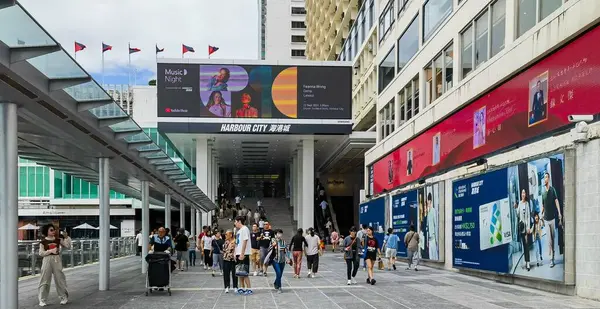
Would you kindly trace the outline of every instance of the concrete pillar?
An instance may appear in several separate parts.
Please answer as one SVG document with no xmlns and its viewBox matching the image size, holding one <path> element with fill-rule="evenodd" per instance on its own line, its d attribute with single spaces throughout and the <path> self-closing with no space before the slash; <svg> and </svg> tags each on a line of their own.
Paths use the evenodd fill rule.
<svg viewBox="0 0 600 309">
<path fill-rule="evenodd" d="M 179 219 L 180 223 L 179 228 L 186 228 L 185 223 L 185 217 L 186 207 L 184 203 L 182 202 L 180 202 L 180 209 L 179 213 L 180 217 Z"/>
<path fill-rule="evenodd" d="M 189 228 L 191 236 L 192 235 L 196 235 L 196 216 L 196 212 L 195 208 L 191 206 L 190 209 L 190 228 Z"/>
<path fill-rule="evenodd" d="M 290 199 L 290 206 L 293 207 L 295 206 L 294 195 L 295 197 L 295 186 L 294 188 L 295 180 L 295 159 L 296 158 L 292 157 L 292 161 L 290 163 L 290 169 L 289 167 L 290 173 L 289 181 L 290 183 L 290 189 L 289 193 Z"/>
<path fill-rule="evenodd" d="M 201 211 L 197 210 L 194 211 L 195 220 L 196 234 L 194 235 L 198 236 L 201 231 L 202 224 L 201 217 Z"/>
<path fill-rule="evenodd" d="M 301 213 L 302 223 L 301 227 L 306 231 L 309 227 L 313 227 L 314 223 L 314 193 L 315 189 L 314 157 L 315 150 L 314 149 L 314 140 L 311 138 L 302 141 L 302 150 L 301 152 L 302 156 L 301 160 L 302 174 L 302 192 L 301 196 L 302 200 L 302 207 Z"/>
<path fill-rule="evenodd" d="M 165 212 L 164 210 L 165 222 L 164 227 L 167 228 L 171 228 L 171 221 L 172 223 L 171 214 L 171 195 L 169 194 L 165 194 Z"/>
<path fill-rule="evenodd" d="M 148 266 L 145 258 L 149 250 L 149 237 L 150 233 L 149 220 L 149 185 L 148 181 L 142 181 L 141 184 L 142 206 L 142 239 L 143 237 L 142 244 L 142 273 L 146 273 Z"/>
<path fill-rule="evenodd" d="M 295 154 L 293 158 L 294 166 L 294 206 L 293 211 L 294 219 L 300 227 L 299 220 L 299 210 L 301 206 L 300 200 L 301 192 L 300 186 L 301 180 L 300 164 L 299 160 L 300 156 L 298 149 L 298 153 Z"/>
<path fill-rule="evenodd" d="M 18 155 L 17 134 L 18 130 L 17 125 L 17 104 L 5 102 L 0 102 L 0 214 L 0 229 L 3 239 L 0 243 L 0 250 L 3 254 L 2 265 L 2 269 L 0 272 L 0 308 L 18 308 L 18 233 Z"/>
<path fill-rule="evenodd" d="M 109 173 L 109 158 L 99 158 L 99 183 L 98 187 L 99 205 L 99 286 L 99 290 L 104 291 L 109 290 L 110 280 L 110 259 L 111 255 L 110 236 L 110 196 Z"/>
<path fill-rule="evenodd" d="M 196 173 L 197 185 L 210 199 L 209 182 L 210 161 L 211 155 L 211 150 L 208 145 L 208 140 L 204 138 L 200 138 L 196 140 Z M 208 214 L 203 212 L 202 211 L 200 223 L 202 225 L 200 226 L 209 225 L 208 220 Z"/>
</svg>

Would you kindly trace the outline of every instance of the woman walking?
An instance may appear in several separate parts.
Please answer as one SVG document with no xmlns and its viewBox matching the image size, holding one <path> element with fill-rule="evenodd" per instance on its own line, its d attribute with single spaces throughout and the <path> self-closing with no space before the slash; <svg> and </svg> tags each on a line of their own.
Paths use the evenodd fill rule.
<svg viewBox="0 0 600 309">
<path fill-rule="evenodd" d="M 365 258 L 367 265 L 368 277 L 366 282 L 372 285 L 375 285 L 376 281 L 374 278 L 373 268 L 378 256 L 381 256 L 381 249 L 379 245 L 378 240 L 374 237 L 374 233 L 373 229 L 370 225 L 367 229 L 367 235 L 365 244 L 366 250 L 366 258 Z"/>
<path fill-rule="evenodd" d="M 60 247 L 71 249 L 71 239 L 65 231 L 61 232 L 60 237 L 56 237 L 57 231 L 53 224 L 48 224 L 42 227 L 42 235 L 45 237 L 40 241 L 39 252 L 39 256 L 43 258 L 42 262 L 40 280 L 38 291 L 39 306 L 42 307 L 47 305 L 46 303 L 50 288 L 52 277 L 54 277 L 57 293 L 59 297 L 61 306 L 68 303 L 68 295 L 66 279 L 63 270 L 62 259 L 60 255 Z"/>
<path fill-rule="evenodd" d="M 296 235 L 292 239 L 290 243 L 289 248 L 293 253 L 294 273 L 295 273 L 294 278 L 299 278 L 301 269 L 302 261 L 302 257 L 304 250 L 304 246 L 308 246 L 307 242 L 303 235 L 303 229 L 299 228 Z"/>
<path fill-rule="evenodd" d="M 306 252 L 307 258 L 308 278 L 314 278 L 318 271 L 319 257 L 322 253 L 321 245 L 321 240 L 319 236 L 315 235 L 315 232 L 313 228 L 309 228 L 308 233 L 310 234 L 305 237 L 307 244 Z"/>
<path fill-rule="evenodd" d="M 350 235 L 345 238 L 343 242 L 343 247 L 344 257 L 347 267 L 347 285 L 356 284 L 355 276 L 356 276 L 359 266 L 359 261 L 360 257 L 359 252 L 359 242 L 361 241 L 357 238 L 356 227 L 351 227 L 350 231 Z"/>
<path fill-rule="evenodd" d="M 233 237 L 233 233 L 231 230 L 227 230 L 225 234 L 225 241 L 222 252 L 223 258 L 223 274 L 225 293 L 229 293 L 231 285 L 231 281 L 233 281 L 233 288 L 236 292 L 238 288 L 238 281 L 235 268 L 236 263 L 235 258 L 235 251 L 236 245 L 235 240 Z"/>
<path fill-rule="evenodd" d="M 530 245 L 528 242 L 529 234 L 531 234 L 531 214 L 529 202 L 525 189 L 521 189 L 521 199 L 518 205 L 514 205 L 518 208 L 517 212 L 519 221 L 518 226 L 519 234 L 523 250 L 525 263 L 524 268 L 528 271 L 530 271 Z"/>
<path fill-rule="evenodd" d="M 279 228 L 271 242 L 271 246 L 273 251 L 271 254 L 275 254 L 275 256 L 272 261 L 273 261 L 273 267 L 275 271 L 276 275 L 275 280 L 273 284 L 278 293 L 282 293 L 282 285 L 281 281 L 285 265 L 290 259 L 286 244 L 283 238 L 283 231 Z"/>
<path fill-rule="evenodd" d="M 338 245 L 339 240 L 339 236 L 338 232 L 334 229 L 332 229 L 331 236 L 332 252 L 335 252 Z"/>
<path fill-rule="evenodd" d="M 224 240 L 221 237 L 221 232 L 217 231 L 213 240 L 212 241 L 212 245 L 211 249 L 213 262 L 212 273 L 213 278 L 215 275 L 215 271 L 218 266 L 221 276 L 223 273 L 223 264 L 222 249 L 224 244 Z"/>
<path fill-rule="evenodd" d="M 204 235 L 201 240 L 201 247 L 204 257 L 204 270 L 206 270 L 213 265 L 212 252 L 212 244 L 213 238 L 210 229 L 207 229 Z"/>
</svg>

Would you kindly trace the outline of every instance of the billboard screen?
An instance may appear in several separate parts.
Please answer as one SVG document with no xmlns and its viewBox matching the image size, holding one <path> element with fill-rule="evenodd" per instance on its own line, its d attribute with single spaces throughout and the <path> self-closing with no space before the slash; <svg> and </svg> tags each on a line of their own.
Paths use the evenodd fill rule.
<svg viewBox="0 0 600 309">
<path fill-rule="evenodd" d="M 360 204 L 359 213 L 359 224 L 373 227 L 375 237 L 378 241 L 380 245 L 383 245 L 385 230 L 386 205 L 386 200 L 385 196 L 380 198 L 376 199 Z"/>
<path fill-rule="evenodd" d="M 351 119 L 351 66 L 302 66 L 222 64 L 158 63 L 157 85 L 158 89 L 158 117 L 215 118 L 235 118 L 290 119 Z"/>
<path fill-rule="evenodd" d="M 411 191 L 405 192 L 392 196 L 392 224 L 393 232 L 398 235 L 401 241 L 398 244 L 397 255 L 401 257 L 407 257 L 408 253 L 404 240 L 405 236 L 408 232 L 411 226 L 417 227 L 417 193 L 416 189 Z"/>
<path fill-rule="evenodd" d="M 596 27 L 531 67 L 416 137 L 373 164 L 375 194 L 415 181 L 427 176 L 473 160 L 479 157 L 540 136 L 569 125 L 568 116 L 575 114 L 600 114 L 600 105 L 596 102 L 600 94 L 600 85 L 594 81 L 600 80 L 600 53 L 588 48 L 600 40 L 600 27 Z"/>
<path fill-rule="evenodd" d="M 453 183 L 453 201 L 452 205 L 453 217 L 453 265 L 455 266 L 548 280 L 564 281 L 564 197 L 563 177 L 564 173 L 564 156 L 559 154 L 483 174 Z"/>
</svg>

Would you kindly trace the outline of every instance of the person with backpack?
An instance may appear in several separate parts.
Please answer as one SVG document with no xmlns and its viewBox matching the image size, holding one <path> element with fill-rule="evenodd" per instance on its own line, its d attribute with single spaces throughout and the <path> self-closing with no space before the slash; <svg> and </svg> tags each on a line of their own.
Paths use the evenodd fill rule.
<svg viewBox="0 0 600 309">
<path fill-rule="evenodd" d="M 415 232 L 415 228 L 412 224 L 409 229 L 409 232 L 405 235 L 404 240 L 405 245 L 407 249 L 408 256 L 408 265 L 407 270 L 410 270 L 413 263 L 415 271 L 418 271 L 419 258 L 418 253 L 419 255 L 419 244 L 420 238 L 419 234 Z"/>
</svg>

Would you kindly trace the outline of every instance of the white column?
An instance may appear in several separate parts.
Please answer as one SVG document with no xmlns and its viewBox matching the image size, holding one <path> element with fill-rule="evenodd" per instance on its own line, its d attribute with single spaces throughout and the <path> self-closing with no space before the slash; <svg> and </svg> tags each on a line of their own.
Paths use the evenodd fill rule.
<svg viewBox="0 0 600 309">
<path fill-rule="evenodd" d="M 313 227 L 314 223 L 314 193 L 315 187 L 314 180 L 315 182 L 314 163 L 314 140 L 312 139 L 306 139 L 302 141 L 302 158 L 301 162 L 302 168 L 302 209 L 301 211 L 302 223 L 301 227 L 306 231 L 309 227 Z"/>
<path fill-rule="evenodd" d="M 298 154 L 298 165 L 297 169 L 298 173 L 298 178 L 297 189 L 298 187 L 297 203 L 296 214 L 299 228 L 303 228 L 303 221 L 302 210 L 304 205 L 303 196 L 304 196 L 303 179 L 304 174 L 303 171 L 303 149 L 299 147 Z"/>
<path fill-rule="evenodd" d="M 201 211 L 199 210 L 195 210 L 194 213 L 195 218 L 196 236 L 200 233 L 202 225 L 201 216 Z"/>
<path fill-rule="evenodd" d="M 12 103 L 4 102 L 0 102 L 0 233 L 3 239 L 0 243 L 0 251 L 3 255 L 2 264 L 2 269 L 0 272 L 0 308 L 18 308 L 18 233 L 18 174 L 17 115 L 17 105 Z"/>
<path fill-rule="evenodd" d="M 142 181 L 141 184 L 142 206 L 142 240 L 143 238 L 142 245 L 142 273 L 146 273 L 148 266 L 145 260 L 147 254 L 149 249 L 149 237 L 150 233 L 149 224 L 149 186 L 148 181 Z"/>
<path fill-rule="evenodd" d="M 167 228 L 171 228 L 171 221 L 172 223 L 171 214 L 171 195 L 169 194 L 165 194 L 165 207 L 164 214 L 165 222 L 164 227 Z"/>
<path fill-rule="evenodd" d="M 109 158 L 99 158 L 99 183 L 98 187 L 99 203 L 99 282 L 99 290 L 104 291 L 109 290 L 110 280 L 110 258 L 111 254 L 110 237 L 110 196 L 109 173 Z"/>
<path fill-rule="evenodd" d="M 179 228 L 184 228 L 185 230 L 185 217 L 186 207 L 184 203 L 182 202 L 180 202 L 180 210 L 179 215 L 180 213 L 180 219 L 179 217 L 180 224 Z"/>
<path fill-rule="evenodd" d="M 191 235 L 196 235 L 196 211 L 194 207 L 192 206 L 190 206 L 190 228 L 189 230 Z"/>
<path fill-rule="evenodd" d="M 295 170 L 294 172 L 295 164 L 295 160 L 293 156 L 292 158 L 292 162 L 290 162 L 289 170 L 290 176 L 289 175 L 290 188 L 289 195 L 290 197 L 289 202 L 291 207 L 294 207 L 294 198 L 295 190 L 294 186 Z"/>
<path fill-rule="evenodd" d="M 196 173 L 197 185 L 210 199 L 209 184 L 209 160 L 211 156 L 210 150 L 207 139 L 201 138 L 196 139 Z M 200 226 L 207 225 L 208 221 L 208 216 L 205 212 L 201 212 L 201 220 L 196 220 L 200 222 Z"/>
</svg>

